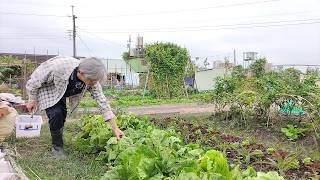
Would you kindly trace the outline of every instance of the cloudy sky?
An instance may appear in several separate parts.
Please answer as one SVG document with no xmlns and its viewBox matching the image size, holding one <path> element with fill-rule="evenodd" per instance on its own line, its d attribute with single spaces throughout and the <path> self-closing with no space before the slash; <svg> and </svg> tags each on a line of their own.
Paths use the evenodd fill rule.
<svg viewBox="0 0 320 180">
<path fill-rule="evenodd" d="M 242 51 L 257 51 L 261 57 L 265 57 L 274 64 L 320 64 L 320 0 L 189 0 L 118 0 L 114 1 L 98 0 L 45 0 L 0 0 L 0 52 L 21 53 L 29 53 L 46 54 L 48 49 L 49 54 L 72 55 L 72 43 L 68 31 L 72 30 L 71 7 L 73 4 L 76 17 L 78 55 L 111 58 L 119 58 L 126 49 L 128 39 L 131 34 L 134 47 L 137 34 L 143 36 L 145 43 L 152 43 L 157 41 L 172 42 L 187 48 L 192 57 L 208 58 L 209 61 L 222 60 L 225 56 L 233 60 L 233 52 L 235 48 L 238 64 L 242 63 Z"/>
</svg>

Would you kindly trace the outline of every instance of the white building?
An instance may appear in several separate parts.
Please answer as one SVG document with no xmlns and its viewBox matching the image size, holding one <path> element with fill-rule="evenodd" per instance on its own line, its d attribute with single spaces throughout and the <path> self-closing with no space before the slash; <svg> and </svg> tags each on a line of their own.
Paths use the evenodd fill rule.
<svg viewBox="0 0 320 180">
<path fill-rule="evenodd" d="M 228 71 L 224 68 L 216 68 L 212 69 L 204 70 L 196 72 L 195 73 L 195 87 L 199 90 L 197 91 L 202 91 L 213 90 L 216 80 L 217 77 L 221 77 L 232 74 L 231 73 L 231 71 L 232 70 Z"/>
<path fill-rule="evenodd" d="M 106 59 L 98 58 L 101 59 L 105 66 L 108 74 L 107 77 L 106 85 L 113 86 L 123 85 L 134 86 L 139 86 L 139 74 L 134 71 L 129 64 L 128 64 L 122 59 Z"/>
</svg>

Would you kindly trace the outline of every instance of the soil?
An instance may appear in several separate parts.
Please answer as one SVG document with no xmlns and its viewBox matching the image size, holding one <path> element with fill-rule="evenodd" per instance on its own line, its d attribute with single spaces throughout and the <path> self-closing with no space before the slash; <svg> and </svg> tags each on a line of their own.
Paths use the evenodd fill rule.
<svg viewBox="0 0 320 180">
<path fill-rule="evenodd" d="M 240 144 L 245 139 L 240 136 L 236 136 L 231 133 L 222 132 L 218 131 L 208 131 L 209 126 L 194 124 L 190 121 L 179 118 L 166 118 L 154 118 L 150 121 L 158 126 L 164 128 L 174 126 L 176 130 L 180 132 L 184 138 L 184 143 L 191 143 L 200 142 L 205 145 L 216 149 L 223 150 L 218 146 L 225 143 L 230 145 L 236 143 Z M 262 143 L 250 143 L 241 146 L 245 149 L 245 151 L 250 153 L 249 164 L 246 165 L 245 161 L 245 156 L 236 148 L 229 148 L 225 149 L 226 156 L 231 163 L 237 163 L 241 160 L 240 168 L 245 169 L 250 165 L 254 167 L 257 171 L 261 171 L 265 172 L 270 171 L 277 171 L 280 173 L 274 162 L 277 162 L 277 159 L 283 159 L 291 154 L 288 149 L 283 150 L 278 148 L 274 153 L 270 154 L 267 153 L 268 143 L 264 143 L 275 139 L 279 140 L 278 134 L 271 131 L 259 130 L 259 134 L 263 133 L 265 136 L 263 141 L 257 141 Z M 320 161 L 315 161 L 308 165 L 304 165 L 301 159 L 298 158 L 300 167 L 297 169 L 292 169 L 285 171 L 283 175 L 288 179 L 309 179 L 319 174 L 320 172 Z M 260 156 L 255 156 L 254 154 L 255 150 L 260 150 L 264 153 Z M 255 136 L 254 132 L 251 136 Z"/>
</svg>

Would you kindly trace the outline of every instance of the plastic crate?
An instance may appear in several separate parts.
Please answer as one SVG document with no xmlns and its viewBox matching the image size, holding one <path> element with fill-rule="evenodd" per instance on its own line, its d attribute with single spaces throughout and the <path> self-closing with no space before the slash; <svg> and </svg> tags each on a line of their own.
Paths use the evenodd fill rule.
<svg viewBox="0 0 320 180">
<path fill-rule="evenodd" d="M 31 115 L 18 115 L 15 123 L 16 127 L 16 136 L 17 138 L 22 137 L 36 137 L 40 136 L 41 127 L 43 122 L 42 119 L 42 117 L 38 115 L 34 115 L 32 118 Z"/>
</svg>

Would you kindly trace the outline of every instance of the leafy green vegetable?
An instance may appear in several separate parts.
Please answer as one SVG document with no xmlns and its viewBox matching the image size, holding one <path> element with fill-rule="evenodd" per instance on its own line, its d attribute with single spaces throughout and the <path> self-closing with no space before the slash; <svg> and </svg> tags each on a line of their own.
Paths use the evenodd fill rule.
<svg viewBox="0 0 320 180">
<path fill-rule="evenodd" d="M 295 140 L 299 138 L 299 137 L 304 135 L 304 131 L 305 133 L 308 129 L 299 128 L 290 124 L 289 125 L 288 123 L 287 128 L 281 128 L 281 132 L 288 138 L 291 140 Z"/>
<path fill-rule="evenodd" d="M 88 100 L 84 101 L 85 100 L 81 101 L 80 100 L 79 107 L 97 107 L 97 105 L 96 101 L 92 100 Z"/>
<path fill-rule="evenodd" d="M 307 157 L 303 159 L 303 163 L 306 165 L 310 165 L 312 163 L 312 159 L 309 157 Z"/>
<path fill-rule="evenodd" d="M 246 178 L 247 177 L 256 177 L 257 176 L 257 172 L 255 171 L 253 167 L 249 166 L 246 170 L 242 172 L 242 177 Z"/>
<path fill-rule="evenodd" d="M 260 150 L 255 150 L 254 153 L 253 151 L 251 155 L 258 157 L 263 157 L 264 155 L 264 153 Z"/>
<path fill-rule="evenodd" d="M 244 180 L 284 180 L 284 178 L 280 176 L 277 172 L 273 171 L 271 171 L 266 173 L 262 172 L 258 172 L 256 177 L 249 177 Z"/>
<path fill-rule="evenodd" d="M 88 153 L 99 153 L 95 160 L 105 161 L 109 167 L 105 174 L 101 179 L 105 180 L 114 179 L 119 180 L 126 179 L 130 179 L 134 180 L 139 179 L 170 179 L 174 180 L 179 179 L 208 179 L 234 180 L 253 177 L 256 175 L 254 170 L 249 168 L 241 174 L 239 167 L 230 168 L 227 160 L 222 153 L 216 150 L 210 150 L 206 151 L 197 144 L 184 144 L 180 138 L 176 136 L 176 132 L 170 129 L 162 130 L 158 129 L 149 123 L 146 119 L 137 117 L 133 115 L 121 115 L 117 117 L 119 126 L 124 130 L 126 136 L 119 140 L 114 137 L 112 131 L 103 120 L 102 116 L 83 116 L 79 124 L 82 131 L 75 137 L 75 143 L 78 149 Z"/>
<path fill-rule="evenodd" d="M 200 163 L 200 165 L 202 169 L 208 172 L 218 173 L 226 177 L 230 177 L 230 172 L 227 160 L 221 152 L 214 150 L 210 150 L 206 152 L 206 154 L 201 158 Z"/>
<path fill-rule="evenodd" d="M 275 149 L 271 147 L 267 148 L 267 153 L 269 154 L 273 154 L 275 151 Z"/>
<path fill-rule="evenodd" d="M 283 172 L 288 170 L 291 169 L 298 169 L 300 167 L 298 159 L 297 160 L 298 155 L 296 154 L 291 154 L 287 156 L 282 158 L 283 157 L 278 158 L 277 161 L 276 166 L 277 166 L 279 170 Z"/>
</svg>

